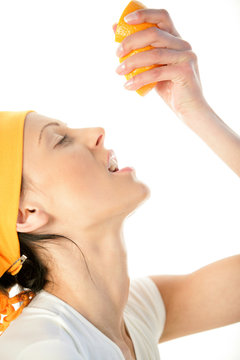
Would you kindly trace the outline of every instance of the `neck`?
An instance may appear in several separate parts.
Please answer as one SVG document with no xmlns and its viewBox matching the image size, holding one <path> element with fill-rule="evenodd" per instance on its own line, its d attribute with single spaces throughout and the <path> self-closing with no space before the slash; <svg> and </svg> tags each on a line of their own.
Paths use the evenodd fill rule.
<svg viewBox="0 0 240 360">
<path fill-rule="evenodd" d="M 129 287 L 130 281 L 127 266 L 127 255 L 122 231 L 122 227 L 107 227 L 107 232 L 102 224 L 94 233 L 92 229 L 86 234 L 79 236 L 85 241 L 79 241 L 79 237 L 75 236 L 68 236 L 72 240 L 80 247 L 81 251 L 73 244 L 67 240 L 68 244 L 64 243 L 64 251 L 57 257 L 58 269 L 51 271 L 54 282 L 46 285 L 44 289 L 49 292 L 58 297 L 70 305 L 113 341 L 119 344 L 126 344 L 129 340 L 123 317 L 123 311 L 128 299 Z M 83 252 L 86 262 L 83 259 Z"/>
</svg>

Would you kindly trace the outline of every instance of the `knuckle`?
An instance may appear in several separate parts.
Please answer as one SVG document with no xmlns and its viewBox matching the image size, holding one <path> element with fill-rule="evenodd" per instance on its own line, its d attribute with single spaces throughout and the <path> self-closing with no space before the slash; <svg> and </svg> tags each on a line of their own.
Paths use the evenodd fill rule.
<svg viewBox="0 0 240 360">
<path fill-rule="evenodd" d="M 161 9 L 160 11 L 162 16 L 166 18 L 170 18 L 169 12 L 165 9 Z"/>
<path fill-rule="evenodd" d="M 196 61 L 197 61 L 197 57 L 196 53 L 191 50 L 189 52 L 189 56 L 191 60 Z"/>
<path fill-rule="evenodd" d="M 160 68 L 158 67 L 153 67 L 155 68 L 151 69 L 151 74 L 153 78 L 157 78 L 159 76 Z"/>
<path fill-rule="evenodd" d="M 190 50 L 192 50 L 192 48 L 189 42 L 185 40 L 183 40 L 183 42 L 185 49 Z"/>
<path fill-rule="evenodd" d="M 145 20 L 145 9 L 139 9 L 135 11 L 135 13 L 137 16 L 139 20 Z"/>
<path fill-rule="evenodd" d="M 153 57 L 154 61 L 158 62 L 156 61 L 160 60 L 158 59 L 162 57 L 164 50 L 160 48 L 156 48 L 158 49 L 154 49 L 153 52 Z"/>
<path fill-rule="evenodd" d="M 159 36 L 159 29 L 157 27 L 153 26 L 154 27 L 150 27 L 148 31 L 149 31 L 151 36 L 153 39 L 153 40 L 157 40 L 157 39 Z"/>
<path fill-rule="evenodd" d="M 184 60 L 189 61 L 197 61 L 197 55 L 191 50 L 186 50 L 183 52 L 184 56 Z"/>
</svg>

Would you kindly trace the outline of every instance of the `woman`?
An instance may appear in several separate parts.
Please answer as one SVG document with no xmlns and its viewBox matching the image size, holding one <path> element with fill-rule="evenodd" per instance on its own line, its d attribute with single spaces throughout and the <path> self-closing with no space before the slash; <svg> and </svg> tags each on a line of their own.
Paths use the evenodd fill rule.
<svg viewBox="0 0 240 360">
<path fill-rule="evenodd" d="M 18 187 L 7 182 L 7 194 L 12 185 L 18 213 L 16 222 L 17 238 L 13 232 L 11 242 L 7 236 L 1 250 L 0 267 L 2 271 L 0 281 L 2 296 L 2 313 L 9 313 L 0 342 L 0 352 L 3 360 L 53 359 L 63 360 L 92 359 L 159 360 L 158 343 L 189 334 L 233 323 L 240 320 L 240 271 L 240 256 L 235 256 L 212 264 L 189 275 L 177 276 L 148 276 L 130 281 L 127 268 L 127 257 L 123 234 L 123 221 L 140 204 L 148 198 L 150 189 L 136 178 L 133 170 L 112 173 L 108 171 L 109 166 L 116 167 L 116 163 L 108 161 L 113 153 L 104 149 L 104 128 L 68 129 L 62 122 L 31 111 L 24 114 L 3 113 L 2 118 L 11 117 L 16 129 L 19 118 L 24 125 L 23 133 L 16 132 L 19 142 L 12 142 L 13 149 L 19 150 L 23 144 L 23 157 L 22 168 L 18 166 L 22 159 L 8 154 L 9 148 L 4 148 L 12 161 L 16 175 L 22 175 L 20 199 L 18 204 Z M 127 37 L 122 43 L 123 52 L 118 52 L 119 56 L 128 53 L 131 49 L 151 44 L 156 48 L 143 55 L 139 54 L 124 61 L 125 68 L 121 75 L 130 72 L 134 67 L 160 63 L 169 64 L 137 75 L 129 89 L 135 90 L 144 84 L 159 81 L 155 89 L 182 121 L 196 132 L 236 173 L 240 175 L 240 143 L 238 135 L 226 126 L 208 105 L 202 93 L 197 64 L 197 59 L 189 44 L 180 38 L 166 10 L 143 9 L 134 13 L 137 17 L 130 23 L 148 22 L 156 23 L 160 29 L 154 31 L 150 28 Z M 8 292 L 15 283 L 31 291 L 12 300 L 8 299 Z M 22 313 L 16 315 L 10 304 L 22 299 Z M 1 235 L 11 223 L 5 222 L 1 222 Z M 8 205 L 7 198 L 0 208 Z M 21 249 L 18 253 L 18 240 Z M 8 136 L 14 138 L 11 131 Z M 6 174 L 10 168 L 6 166 Z"/>
</svg>

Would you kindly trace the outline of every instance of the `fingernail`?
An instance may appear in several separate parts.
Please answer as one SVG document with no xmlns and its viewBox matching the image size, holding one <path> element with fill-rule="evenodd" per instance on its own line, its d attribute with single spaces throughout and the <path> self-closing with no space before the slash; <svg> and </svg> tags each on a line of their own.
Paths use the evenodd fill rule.
<svg viewBox="0 0 240 360">
<path fill-rule="evenodd" d="M 131 79 L 127 81 L 124 85 L 124 87 L 128 88 L 127 89 L 131 87 L 132 86 L 134 82 L 133 79 Z"/>
<path fill-rule="evenodd" d="M 116 68 L 116 72 L 120 73 L 124 72 L 124 71 L 126 67 L 124 63 L 121 64 Z"/>
<path fill-rule="evenodd" d="M 134 21 L 138 19 L 138 14 L 136 13 L 131 13 L 129 14 L 124 17 L 124 21 L 126 22 L 130 21 Z"/>
<path fill-rule="evenodd" d="M 116 52 L 116 54 L 118 57 L 122 56 L 123 52 L 123 48 L 122 43 L 118 48 Z"/>
</svg>

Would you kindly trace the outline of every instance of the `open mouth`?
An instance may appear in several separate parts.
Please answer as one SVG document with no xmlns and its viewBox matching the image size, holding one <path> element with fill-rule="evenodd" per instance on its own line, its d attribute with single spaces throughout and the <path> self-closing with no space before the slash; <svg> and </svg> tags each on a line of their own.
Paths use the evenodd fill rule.
<svg viewBox="0 0 240 360">
<path fill-rule="evenodd" d="M 108 171 L 111 172 L 115 172 L 119 171 L 117 159 L 113 150 L 110 150 L 108 156 Z"/>
<path fill-rule="evenodd" d="M 115 164 L 111 164 L 111 165 L 108 169 L 109 172 L 115 172 L 119 171 L 119 169 L 117 165 Z"/>
</svg>

